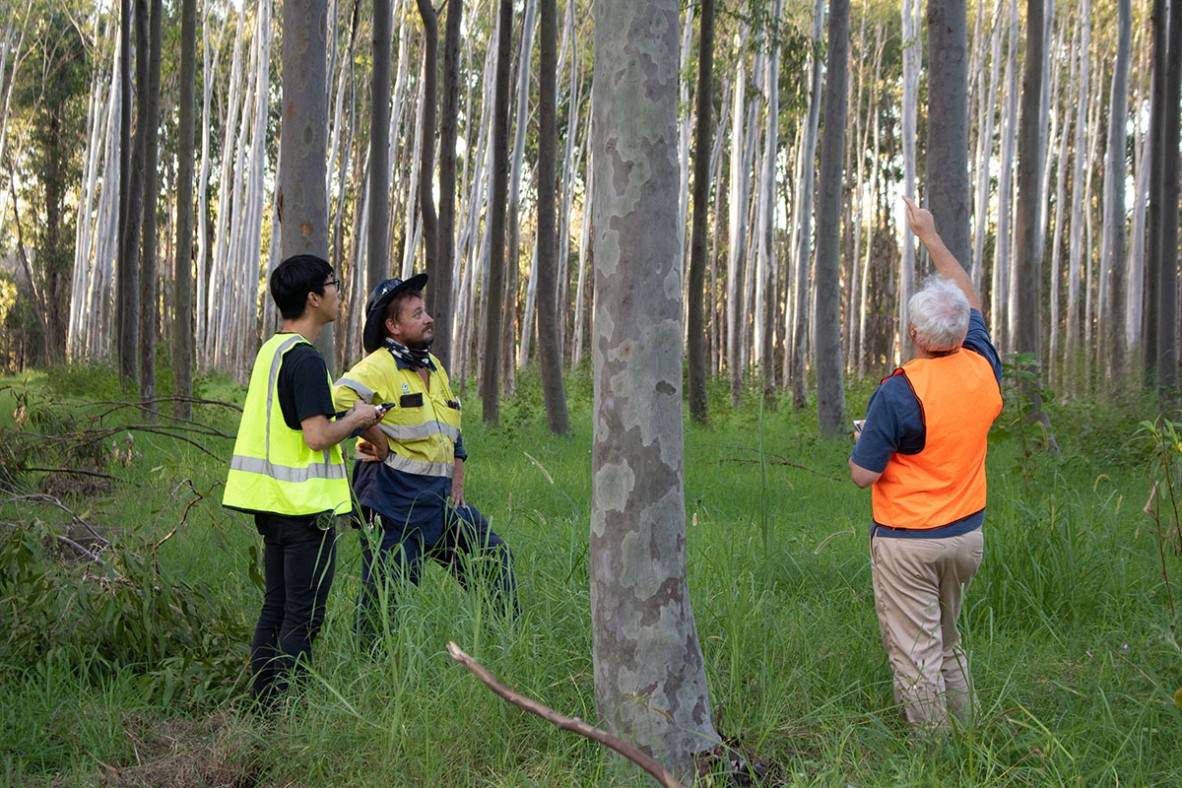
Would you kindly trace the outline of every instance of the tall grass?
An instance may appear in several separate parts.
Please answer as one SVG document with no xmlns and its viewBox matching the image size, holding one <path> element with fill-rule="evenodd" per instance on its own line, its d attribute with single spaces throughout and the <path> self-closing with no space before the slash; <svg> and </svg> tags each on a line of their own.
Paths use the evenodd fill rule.
<svg viewBox="0 0 1182 788">
<path fill-rule="evenodd" d="M 985 561 L 967 597 L 962 623 L 981 706 L 976 723 L 941 742 L 915 744 L 894 708 L 887 660 L 879 640 L 867 555 L 868 496 L 846 479 L 847 443 L 816 440 L 815 412 L 762 409 L 754 398 L 734 410 L 719 400 L 711 427 L 686 426 L 686 486 L 690 583 L 717 725 L 734 745 L 773 764 L 769 784 L 882 785 L 1177 784 L 1182 777 L 1182 715 L 1172 699 L 1182 680 L 1178 627 L 1166 603 L 1155 532 L 1140 508 L 1148 489 L 1146 454 L 1131 436 L 1142 411 L 1089 404 L 1055 412 L 1061 457 L 1028 456 L 1018 436 L 998 437 L 991 446 Z M 198 752 L 130 736 L 126 729 L 215 720 L 222 733 L 200 739 L 200 753 L 221 752 L 218 767 L 267 785 L 604 785 L 619 779 L 596 747 L 503 703 L 445 654 L 453 639 L 507 684 L 567 714 L 595 721 L 587 567 L 591 427 L 589 391 L 574 380 L 571 437 L 550 436 L 533 377 L 525 375 L 500 427 L 491 431 L 469 414 L 467 496 L 515 550 L 522 614 L 515 623 L 501 618 L 482 593 L 466 593 L 437 567 L 398 598 L 398 614 L 382 631 L 377 652 L 360 649 L 350 630 L 361 565 L 356 532 L 341 529 L 336 582 L 311 673 L 272 719 L 255 719 L 245 709 L 246 646 L 261 595 L 252 576 L 258 540 L 248 519 L 218 506 L 224 467 L 194 448 L 157 436 L 135 441 L 139 457 L 110 468 L 120 479 L 109 495 L 70 503 L 142 548 L 170 532 L 188 507 L 185 524 L 155 552 L 161 577 L 209 601 L 194 608 L 231 654 L 164 700 L 160 684 L 170 662 L 122 664 L 57 643 L 42 657 L 0 650 L 0 754 L 5 782 L 93 783 L 111 767 L 130 781 L 159 759 Z M 64 526 L 66 515 L 43 507 L 8 504 L 0 520 L 51 529 Z M 62 589 L 83 570 L 58 566 Z M 190 784 L 217 782 L 208 764 Z M 14 592 L 0 580 L 0 598 Z"/>
</svg>

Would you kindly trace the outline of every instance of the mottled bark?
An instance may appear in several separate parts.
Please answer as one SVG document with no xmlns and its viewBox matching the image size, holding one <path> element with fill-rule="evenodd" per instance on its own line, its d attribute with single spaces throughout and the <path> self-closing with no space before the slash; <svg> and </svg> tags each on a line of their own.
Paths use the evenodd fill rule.
<svg viewBox="0 0 1182 788">
<path fill-rule="evenodd" d="M 590 560 L 595 688 L 598 712 L 608 730 L 640 746 L 685 781 L 692 777 L 692 754 L 713 747 L 720 740 L 712 722 L 703 661 L 687 587 L 682 404 L 680 254 L 676 230 L 679 177 L 677 157 L 678 9 L 676 0 L 638 4 L 628 0 L 604 0 L 596 4 L 596 61 L 593 88 L 593 160 L 597 169 L 594 203 L 596 313 L 593 344 L 595 389 Z"/>
</svg>

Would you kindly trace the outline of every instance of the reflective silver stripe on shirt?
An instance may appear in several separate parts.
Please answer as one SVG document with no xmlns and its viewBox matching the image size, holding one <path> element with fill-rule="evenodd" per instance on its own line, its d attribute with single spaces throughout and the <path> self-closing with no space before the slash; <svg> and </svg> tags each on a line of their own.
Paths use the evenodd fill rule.
<svg viewBox="0 0 1182 788">
<path fill-rule="evenodd" d="M 342 377 L 333 385 L 347 387 L 353 390 L 368 404 L 372 404 L 375 392 L 364 385 L 352 379 L 346 377 Z"/>
<path fill-rule="evenodd" d="M 454 442 L 458 440 L 460 435 L 460 429 L 438 421 L 432 420 L 420 424 L 410 425 L 393 425 L 384 423 L 380 424 L 380 428 L 387 436 L 396 441 L 403 441 L 427 438 L 433 435 L 440 434 L 447 436 Z"/>
<path fill-rule="evenodd" d="M 278 465 L 261 458 L 256 458 L 239 455 L 233 455 L 231 463 L 231 469 L 239 471 L 264 475 L 284 482 L 299 483 L 317 479 L 333 480 L 346 478 L 346 470 L 343 464 L 323 463 L 314 463 L 304 468 Z"/>
<path fill-rule="evenodd" d="M 409 459 L 391 451 L 387 456 L 384 462 L 387 466 L 399 471 L 421 475 L 449 478 L 453 477 L 455 468 L 454 464 L 444 463 L 432 463 Z"/>
</svg>

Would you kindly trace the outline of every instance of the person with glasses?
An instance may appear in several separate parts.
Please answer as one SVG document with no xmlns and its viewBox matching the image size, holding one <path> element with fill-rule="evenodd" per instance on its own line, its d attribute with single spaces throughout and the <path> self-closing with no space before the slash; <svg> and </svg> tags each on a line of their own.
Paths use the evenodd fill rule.
<svg viewBox="0 0 1182 788">
<path fill-rule="evenodd" d="M 350 489 L 339 442 L 379 422 L 381 409 L 359 401 L 346 413 L 337 415 L 331 395 L 331 382 L 325 361 L 313 344 L 325 325 L 337 319 L 340 305 L 339 283 L 327 261 L 313 255 L 297 255 L 286 259 L 272 272 L 269 289 L 283 319 L 280 331 L 263 344 L 254 363 L 223 498 L 223 506 L 253 514 L 264 543 L 265 595 L 251 645 L 252 691 L 262 710 L 270 709 L 287 688 L 292 677 L 311 657 L 311 645 L 323 622 L 325 604 L 333 579 L 335 559 L 335 519 L 352 511 Z"/>
<path fill-rule="evenodd" d="M 363 641 L 375 646 L 381 627 L 380 610 L 393 611 L 401 580 L 417 585 L 424 561 L 429 558 L 449 569 L 466 590 L 476 581 L 486 589 L 495 608 L 502 613 L 517 613 L 511 551 L 480 512 L 464 499 L 465 451 L 461 435 L 461 405 L 438 358 L 429 353 L 435 330 L 421 293 L 428 277 L 421 273 L 406 280 L 386 279 L 373 290 L 367 302 L 363 341 L 367 355 L 337 381 L 333 394 L 338 408 L 361 402 L 390 405 L 382 422 L 363 434 L 354 471 L 354 487 L 361 511 L 362 541 L 362 586 L 357 609 L 357 630 Z M 382 607 L 382 589 L 392 595 Z"/>
</svg>

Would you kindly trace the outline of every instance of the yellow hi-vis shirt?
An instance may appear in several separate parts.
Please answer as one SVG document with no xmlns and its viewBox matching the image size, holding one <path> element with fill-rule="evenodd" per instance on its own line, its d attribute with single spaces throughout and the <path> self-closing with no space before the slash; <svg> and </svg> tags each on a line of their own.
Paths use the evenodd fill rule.
<svg viewBox="0 0 1182 788">
<path fill-rule="evenodd" d="M 313 451 L 306 443 L 302 431 L 289 428 L 285 422 L 278 398 L 278 378 L 283 356 L 298 344 L 311 344 L 299 334 L 276 334 L 263 345 L 255 360 L 223 498 L 223 506 L 245 511 L 294 515 L 308 515 L 331 511 L 337 514 L 346 514 L 352 510 L 350 488 L 340 446 L 336 445 L 322 451 Z"/>
</svg>

